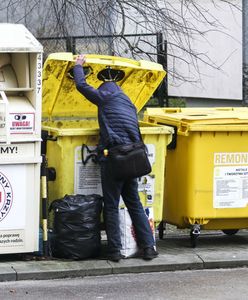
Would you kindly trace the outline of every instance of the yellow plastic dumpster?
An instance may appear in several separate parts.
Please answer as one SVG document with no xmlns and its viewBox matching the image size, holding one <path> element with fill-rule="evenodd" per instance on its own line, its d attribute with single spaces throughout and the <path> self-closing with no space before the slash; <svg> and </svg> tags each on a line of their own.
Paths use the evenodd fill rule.
<svg viewBox="0 0 248 300">
<path fill-rule="evenodd" d="M 53 167 L 56 172 L 55 181 L 49 181 L 48 192 L 49 201 L 64 197 L 65 194 L 102 194 L 99 165 L 95 161 L 95 151 L 98 140 L 99 130 L 96 113 L 96 107 L 87 100 L 76 90 L 74 82 L 71 78 L 71 70 L 74 65 L 74 57 L 67 53 L 60 53 L 49 56 L 44 66 L 43 73 L 43 117 L 42 128 L 47 134 L 46 154 L 48 161 L 48 167 Z M 139 111 L 149 99 L 165 75 L 161 65 L 143 61 L 139 62 L 117 57 L 93 55 L 87 55 L 87 62 L 84 66 L 89 84 L 98 87 L 102 81 L 98 79 L 100 71 L 111 68 L 123 72 L 124 76 L 118 83 L 129 96 Z M 152 207 L 155 222 L 161 222 L 163 211 L 164 174 L 166 146 L 171 141 L 173 129 L 169 127 L 140 122 L 140 128 L 144 141 L 148 148 L 149 156 L 152 166 L 152 171 L 149 175 L 139 178 L 139 191 L 142 202 L 145 207 Z"/>
<path fill-rule="evenodd" d="M 158 108 L 154 109 L 148 108 L 145 113 L 144 120 L 157 124 L 162 124 L 174 127 L 175 133 L 166 156 L 165 192 L 163 218 L 168 223 L 173 224 L 181 228 L 191 228 L 191 240 L 192 246 L 196 246 L 196 239 L 200 232 L 200 228 L 222 230 L 227 234 L 235 234 L 239 229 L 248 228 L 248 108 Z"/>
</svg>

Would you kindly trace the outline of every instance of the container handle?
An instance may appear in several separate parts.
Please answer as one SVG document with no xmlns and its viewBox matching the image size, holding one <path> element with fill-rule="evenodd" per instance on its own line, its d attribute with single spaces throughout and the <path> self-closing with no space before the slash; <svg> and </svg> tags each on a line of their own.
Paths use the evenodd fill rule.
<svg viewBox="0 0 248 300">
<path fill-rule="evenodd" d="M 81 148 L 81 158 L 83 165 L 86 165 L 87 163 L 90 159 L 95 163 L 97 163 L 97 156 L 96 149 L 98 148 L 96 148 L 92 150 L 90 150 L 88 146 L 85 144 L 83 144 Z M 86 156 L 86 158 L 84 157 L 85 149 L 87 154 L 89 153 L 90 154 Z"/>
</svg>

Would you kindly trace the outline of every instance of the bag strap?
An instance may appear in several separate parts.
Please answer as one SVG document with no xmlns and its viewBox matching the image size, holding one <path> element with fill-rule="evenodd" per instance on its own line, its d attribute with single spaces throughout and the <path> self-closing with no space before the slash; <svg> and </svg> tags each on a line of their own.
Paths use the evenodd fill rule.
<svg viewBox="0 0 248 300">
<path fill-rule="evenodd" d="M 143 143 L 143 140 L 139 126 L 138 124 L 138 128 L 140 139 Z"/>
</svg>

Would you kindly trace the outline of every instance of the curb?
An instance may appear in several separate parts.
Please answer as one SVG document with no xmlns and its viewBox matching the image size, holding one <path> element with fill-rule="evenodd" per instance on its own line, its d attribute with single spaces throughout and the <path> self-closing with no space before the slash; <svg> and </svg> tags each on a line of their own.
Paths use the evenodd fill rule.
<svg viewBox="0 0 248 300">
<path fill-rule="evenodd" d="M 157 241 L 157 245 L 159 256 L 151 261 L 146 261 L 139 258 L 134 258 L 124 259 L 117 263 L 102 259 L 91 259 L 78 261 L 55 259 L 49 260 L 21 261 L 17 260 L 11 261 L 10 260 L 0 261 L 0 282 L 7 281 L 32 280 L 58 279 L 91 276 L 98 276 L 115 274 L 160 272 L 209 269 L 247 267 L 248 265 L 248 238 L 247 234 L 241 234 L 231 237 L 220 235 L 203 235 L 200 240 L 198 248 L 193 248 L 189 247 L 189 241 L 187 236 L 168 237 L 161 241 Z"/>
</svg>

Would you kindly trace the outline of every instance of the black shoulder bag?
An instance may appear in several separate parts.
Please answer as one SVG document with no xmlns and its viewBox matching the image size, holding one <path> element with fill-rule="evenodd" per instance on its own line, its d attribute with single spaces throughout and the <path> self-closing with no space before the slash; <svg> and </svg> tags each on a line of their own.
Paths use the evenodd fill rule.
<svg viewBox="0 0 248 300">
<path fill-rule="evenodd" d="M 113 148 L 108 149 L 107 159 L 107 163 L 108 163 L 113 175 L 116 179 L 127 180 L 125 179 L 137 178 L 146 175 L 151 172 L 151 166 L 148 157 L 147 148 L 143 141 L 140 132 L 141 141 L 133 143 L 120 145 L 112 147 Z"/>
</svg>

